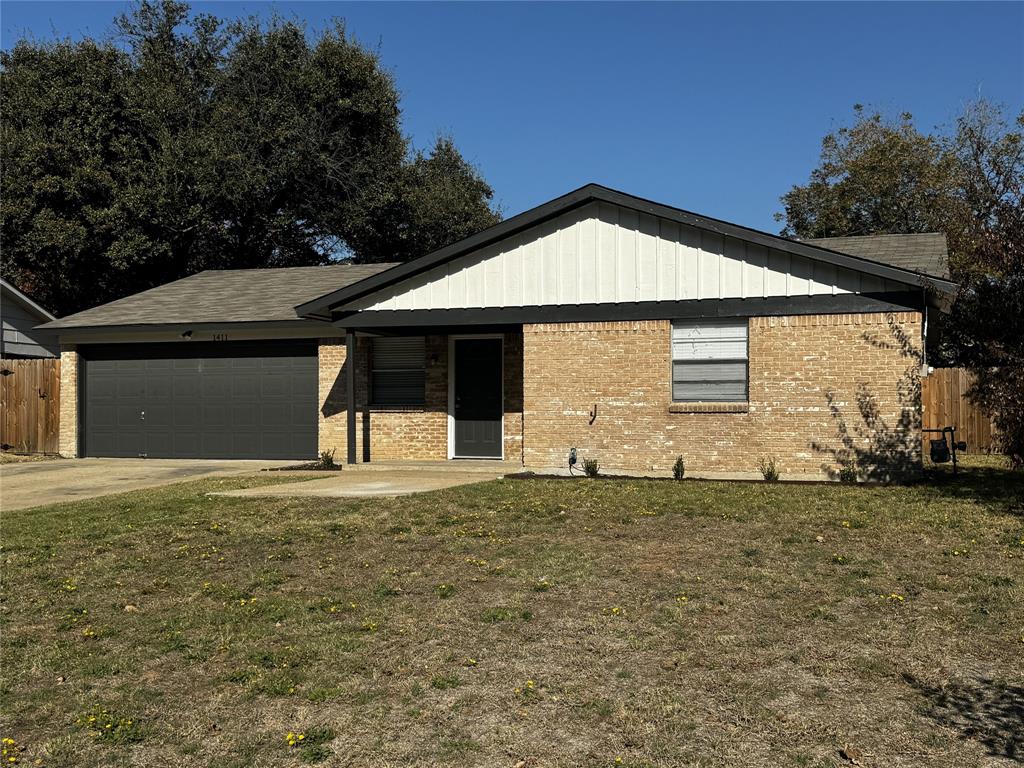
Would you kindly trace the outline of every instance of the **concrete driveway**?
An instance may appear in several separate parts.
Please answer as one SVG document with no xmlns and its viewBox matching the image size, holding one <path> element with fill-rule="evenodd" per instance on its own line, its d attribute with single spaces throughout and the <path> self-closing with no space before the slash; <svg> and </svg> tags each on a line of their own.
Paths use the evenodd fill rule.
<svg viewBox="0 0 1024 768">
<path fill-rule="evenodd" d="M 237 497 L 322 497 L 345 498 L 401 496 L 497 479 L 505 474 L 502 470 L 491 473 L 458 471 L 455 467 L 449 470 L 432 472 L 426 471 L 412 471 L 399 469 L 369 472 L 346 470 L 335 473 L 330 477 L 301 482 L 226 491 L 214 492 L 209 495 Z"/>
<path fill-rule="evenodd" d="M 206 477 L 245 474 L 271 467 L 283 466 L 295 463 L 278 461 L 135 459 L 109 459 L 89 458 L 6 464 L 0 466 L 0 510 L 7 511 L 55 503 L 73 501 L 153 487 Z"/>
</svg>

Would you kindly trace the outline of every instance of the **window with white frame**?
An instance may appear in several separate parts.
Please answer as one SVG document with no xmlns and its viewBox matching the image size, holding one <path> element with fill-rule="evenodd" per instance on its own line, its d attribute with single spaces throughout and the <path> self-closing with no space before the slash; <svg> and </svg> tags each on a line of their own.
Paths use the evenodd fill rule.
<svg viewBox="0 0 1024 768">
<path fill-rule="evenodd" d="M 421 405 L 425 403 L 425 339 L 421 337 L 381 337 L 372 340 L 371 361 L 370 400 L 375 405 Z"/>
<path fill-rule="evenodd" d="M 672 399 L 678 402 L 746 402 L 748 395 L 748 324 L 746 318 L 738 319 L 706 319 L 674 322 L 672 328 Z"/>
</svg>

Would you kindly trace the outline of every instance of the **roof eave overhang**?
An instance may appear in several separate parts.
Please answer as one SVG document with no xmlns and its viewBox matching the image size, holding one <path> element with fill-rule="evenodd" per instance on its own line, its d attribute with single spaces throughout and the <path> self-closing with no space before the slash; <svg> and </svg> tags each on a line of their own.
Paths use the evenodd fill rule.
<svg viewBox="0 0 1024 768">
<path fill-rule="evenodd" d="M 926 295 L 920 290 L 863 294 L 829 294 L 771 297 L 660 301 L 607 304 L 543 305 L 506 307 L 483 307 L 458 309 L 404 310 L 368 310 L 340 313 L 333 325 L 346 331 L 409 328 L 501 327 L 533 323 L 596 322 L 610 320 L 675 320 L 693 318 L 851 314 L 909 311 L 920 311 L 926 304 Z"/>
<path fill-rule="evenodd" d="M 312 331 L 332 331 L 334 326 L 321 321 L 300 318 L 291 320 L 239 321 L 218 322 L 214 321 L 191 322 L 151 323 L 57 326 L 50 323 L 36 328 L 50 330 L 63 338 L 85 338 L 116 333 L 120 334 L 137 333 L 141 335 L 157 333 L 184 333 L 188 331 L 248 331 L 293 330 L 308 329 Z"/>
<path fill-rule="evenodd" d="M 463 240 L 297 306 L 295 310 L 299 316 L 328 320 L 346 304 L 470 252 L 507 238 L 559 215 L 592 202 L 606 202 L 716 233 L 845 268 L 943 293 L 955 294 L 957 287 L 953 282 L 797 241 L 675 208 L 597 185 L 591 184 L 515 216 Z"/>
</svg>

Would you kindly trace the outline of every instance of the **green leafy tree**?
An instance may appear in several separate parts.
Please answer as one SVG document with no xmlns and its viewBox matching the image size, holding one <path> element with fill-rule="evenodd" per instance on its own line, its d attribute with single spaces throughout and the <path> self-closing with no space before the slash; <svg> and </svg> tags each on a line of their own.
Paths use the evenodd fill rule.
<svg viewBox="0 0 1024 768">
<path fill-rule="evenodd" d="M 822 141 L 820 163 L 812 172 L 808 184 L 795 186 L 782 197 L 785 212 L 775 217 L 785 222 L 783 234 L 802 238 L 885 233 L 916 233 L 942 230 L 956 186 L 956 164 L 947 154 L 939 138 L 920 133 L 913 124 L 912 116 L 905 113 L 897 120 L 887 120 L 879 112 L 868 112 L 860 105 L 855 105 L 853 125 L 829 133 Z"/>
<path fill-rule="evenodd" d="M 398 91 L 376 55 L 356 42 L 339 22 L 311 42 L 302 26 L 282 19 L 223 21 L 207 14 L 192 15 L 184 2 L 143 0 L 132 13 L 117 19 L 115 41 L 37 43 L 22 40 L 2 55 L 0 130 L 4 186 L 0 209 L 4 275 L 58 313 L 65 314 L 206 269 L 319 264 L 344 256 L 361 261 L 405 261 L 498 220 L 490 205 L 492 190 L 447 139 L 429 155 L 413 152 L 401 130 Z"/>
<path fill-rule="evenodd" d="M 1024 350 L 1024 112 L 1011 125 L 1000 108 L 982 100 L 966 107 L 948 134 L 926 135 L 917 131 L 909 114 L 894 122 L 856 107 L 854 124 L 829 134 L 823 139 L 821 161 L 806 185 L 796 185 L 782 197 L 785 212 L 776 217 L 785 223 L 783 235 L 806 237 L 944 231 L 949 241 L 951 274 L 962 286 L 949 316 L 935 319 L 941 330 L 931 352 L 934 360 L 971 369 L 977 381 L 968 395 L 996 420 L 1003 447 L 1017 465 L 1024 463 Z"/>
<path fill-rule="evenodd" d="M 464 160 L 450 137 L 439 137 L 429 154 L 418 150 L 409 162 L 400 168 L 397 177 L 371 188 L 367 206 L 373 214 L 360 216 L 356 226 L 362 225 L 352 239 L 357 261 L 405 261 L 436 250 L 497 223 L 501 218 L 488 207 L 479 205 L 480 199 L 490 199 L 492 191 L 473 166 Z"/>
</svg>

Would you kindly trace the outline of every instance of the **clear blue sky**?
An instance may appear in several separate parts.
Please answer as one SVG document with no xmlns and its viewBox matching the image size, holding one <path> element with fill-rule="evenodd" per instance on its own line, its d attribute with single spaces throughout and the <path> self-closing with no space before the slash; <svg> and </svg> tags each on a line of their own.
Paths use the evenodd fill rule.
<svg viewBox="0 0 1024 768">
<path fill-rule="evenodd" d="M 246 2 L 194 2 L 193 7 L 225 17 L 273 12 L 303 20 L 313 32 L 338 15 L 362 42 L 378 49 L 403 94 L 404 129 L 419 147 L 428 146 L 439 132 L 448 132 L 493 186 L 504 215 L 511 215 L 591 181 L 749 226 L 775 231 L 779 196 L 794 183 L 803 182 L 816 163 L 821 136 L 849 118 L 857 102 L 895 114 L 910 110 L 923 130 L 950 123 L 965 103 L 981 94 L 1018 112 L 1024 105 L 1024 3 L 842 3 L 602 4 Z M 22 37 L 104 37 L 114 16 L 129 6 L 124 2 L 37 2 L 0 3 L 3 48 Z"/>
</svg>

